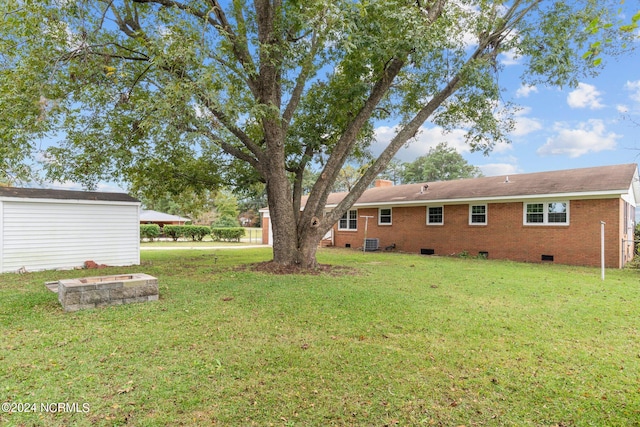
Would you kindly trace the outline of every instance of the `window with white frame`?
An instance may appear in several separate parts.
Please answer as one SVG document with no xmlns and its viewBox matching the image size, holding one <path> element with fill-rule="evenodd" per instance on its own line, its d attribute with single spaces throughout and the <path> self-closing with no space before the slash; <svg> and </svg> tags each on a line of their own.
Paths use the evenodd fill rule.
<svg viewBox="0 0 640 427">
<path fill-rule="evenodd" d="M 481 205 L 469 205 L 469 225 L 487 225 L 487 207 L 486 203 Z"/>
<path fill-rule="evenodd" d="M 428 206 L 427 209 L 427 225 L 443 225 L 443 206 Z"/>
<path fill-rule="evenodd" d="M 378 220 L 378 224 L 381 225 L 391 225 L 392 223 L 392 209 L 390 208 L 380 208 L 379 211 Z"/>
<path fill-rule="evenodd" d="M 524 225 L 569 225 L 569 203 L 564 201 L 559 202 L 544 202 L 524 203 Z"/>
<path fill-rule="evenodd" d="M 338 228 L 340 230 L 357 230 L 357 210 L 348 210 L 342 217 L 339 221 Z"/>
</svg>

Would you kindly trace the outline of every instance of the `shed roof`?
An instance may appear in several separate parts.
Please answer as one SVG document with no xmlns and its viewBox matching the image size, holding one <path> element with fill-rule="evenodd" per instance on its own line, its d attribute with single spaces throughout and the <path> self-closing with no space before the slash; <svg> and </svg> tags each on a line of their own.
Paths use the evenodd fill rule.
<svg viewBox="0 0 640 427">
<path fill-rule="evenodd" d="M 15 198 L 38 199 L 78 200 L 97 201 L 128 202 L 135 203 L 139 202 L 139 200 L 125 193 L 97 192 L 61 190 L 30 188 L 4 187 L 0 187 L 0 198 Z"/>
<path fill-rule="evenodd" d="M 521 174 L 495 176 L 447 181 L 442 181 L 373 188 L 366 190 L 353 206 L 362 206 L 380 204 L 401 204 L 460 201 L 465 200 L 492 200 L 524 198 L 573 196 L 571 197 L 619 195 L 628 193 L 632 185 L 636 200 L 640 200 L 640 186 L 638 185 L 636 164 L 618 165 Z M 327 206 L 336 206 L 348 193 L 331 193 L 327 201 Z"/>
</svg>

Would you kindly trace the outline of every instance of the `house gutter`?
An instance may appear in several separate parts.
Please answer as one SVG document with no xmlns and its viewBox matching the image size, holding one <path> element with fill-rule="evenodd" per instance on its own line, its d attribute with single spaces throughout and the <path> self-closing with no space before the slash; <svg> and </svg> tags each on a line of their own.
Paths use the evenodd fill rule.
<svg viewBox="0 0 640 427">
<path fill-rule="evenodd" d="M 464 204 L 472 202 L 482 202 L 505 203 L 515 201 L 528 200 L 562 200 L 569 199 L 573 200 L 598 199 L 603 199 L 619 197 L 628 193 L 628 188 L 624 190 L 610 190 L 597 192 L 581 193 L 559 193 L 545 194 L 523 195 L 510 196 L 474 197 L 450 199 L 428 199 L 404 201 L 398 200 L 392 201 L 378 202 L 354 203 L 353 207 L 368 207 L 391 206 L 421 206 L 437 204 L 441 205 L 444 204 L 450 205 L 459 204 Z M 327 208 L 335 208 L 337 204 L 326 205 Z"/>
</svg>

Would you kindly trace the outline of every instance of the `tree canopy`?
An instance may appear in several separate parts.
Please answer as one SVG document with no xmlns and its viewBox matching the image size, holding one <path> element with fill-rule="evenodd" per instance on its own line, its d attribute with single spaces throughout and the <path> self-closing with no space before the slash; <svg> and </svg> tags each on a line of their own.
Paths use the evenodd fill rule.
<svg viewBox="0 0 640 427">
<path fill-rule="evenodd" d="M 0 122 L 2 174 L 20 175 L 27 157 L 43 160 L 48 179 L 71 179 L 90 187 L 105 179 L 119 179 L 135 191 L 182 192 L 228 184 L 248 185 L 258 180 L 266 184 L 274 241 L 274 262 L 314 266 L 317 243 L 427 120 L 446 129 L 466 127 L 468 144 L 475 150 L 489 152 L 497 141 L 504 141 L 511 124 L 511 106 L 500 101 L 500 53 L 510 52 L 524 59 L 523 83 L 554 85 L 576 85 L 579 77 L 602 66 L 583 54 L 598 41 L 603 50 L 620 48 L 632 35 L 618 24 L 617 1 L 470 0 L 304 0 L 133 0 L 41 1 L 5 0 L 0 6 L 0 110 L 4 113 Z M 325 216 L 325 202 L 347 159 L 367 155 L 376 120 L 393 120 L 400 124 L 397 134 L 365 170 L 343 201 Z M 302 180 L 311 163 L 322 169 L 301 211 Z M 40 150 L 43 139 L 55 142 Z M 595 18 L 599 30 L 589 30 Z"/>
<path fill-rule="evenodd" d="M 482 176 L 480 169 L 478 167 L 471 165 L 452 147 L 445 143 L 440 143 L 435 147 L 430 149 L 427 155 L 419 157 L 412 162 L 405 164 L 402 174 L 403 183 L 413 183 L 451 180 L 463 178 L 472 178 Z"/>
</svg>

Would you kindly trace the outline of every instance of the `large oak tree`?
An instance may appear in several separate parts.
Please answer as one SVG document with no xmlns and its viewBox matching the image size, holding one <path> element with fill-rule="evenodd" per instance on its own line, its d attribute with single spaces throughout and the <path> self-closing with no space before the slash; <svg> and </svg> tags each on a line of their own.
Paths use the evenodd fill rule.
<svg viewBox="0 0 640 427">
<path fill-rule="evenodd" d="M 120 179 L 133 189 L 162 192 L 213 187 L 222 183 L 249 183 L 257 179 L 265 183 L 273 228 L 274 262 L 314 267 L 317 243 L 427 120 L 446 129 L 465 126 L 472 149 L 489 151 L 510 126 L 509 116 L 497 110 L 512 108 L 500 101 L 500 54 L 506 51 L 521 57 L 526 67 L 523 83 L 572 86 L 582 74 L 595 71 L 600 64 L 588 57 L 619 46 L 630 33 L 619 31 L 620 25 L 607 25 L 617 14 L 614 1 L 450 0 L 226 0 L 4 0 L 0 6 L 0 127 L 2 171 L 18 173 L 29 154 L 44 160 L 49 178 L 77 180 L 90 187 L 103 179 Z M 324 204 L 346 160 L 366 151 L 377 119 L 399 122 L 398 132 L 337 207 L 325 214 Z M 301 211 L 303 172 L 312 164 L 322 169 Z M 40 141 L 57 141 L 38 153 Z"/>
</svg>

